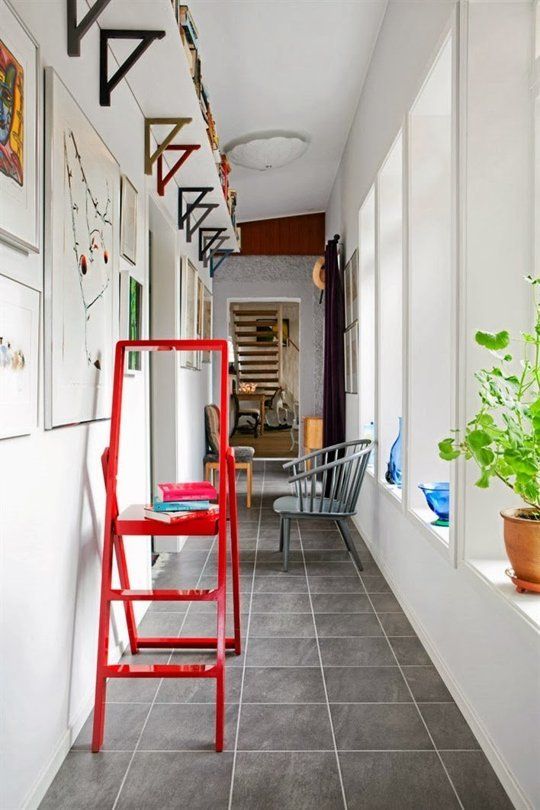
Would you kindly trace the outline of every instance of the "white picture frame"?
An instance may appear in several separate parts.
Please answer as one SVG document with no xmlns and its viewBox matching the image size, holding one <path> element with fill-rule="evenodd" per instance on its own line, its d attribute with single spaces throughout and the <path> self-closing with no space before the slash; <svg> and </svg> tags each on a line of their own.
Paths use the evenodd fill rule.
<svg viewBox="0 0 540 810">
<path fill-rule="evenodd" d="M 120 250 L 122 257 L 126 259 L 131 265 L 137 265 L 137 234 L 138 212 L 138 192 L 127 176 L 122 175 L 121 180 L 121 203 L 120 226 Z"/>
<path fill-rule="evenodd" d="M 119 332 L 118 271 L 120 172 L 117 162 L 52 68 L 46 68 L 46 154 L 45 197 L 47 201 L 45 226 L 48 236 L 45 258 L 45 427 L 49 428 L 110 417 L 113 373 L 113 348 Z"/>
<path fill-rule="evenodd" d="M 197 270 L 188 256 L 182 256 L 180 264 L 180 304 L 179 308 L 180 316 L 179 331 L 180 339 L 191 340 L 196 339 L 198 278 Z M 185 368 L 192 369 L 197 369 L 197 352 L 191 351 L 180 352 L 180 365 Z"/>
<path fill-rule="evenodd" d="M 39 78 L 40 62 L 39 49 L 37 43 L 11 6 L 6 0 L 0 0 L 0 68 L 5 74 L 9 71 L 2 103 L 7 112 L 6 118 L 10 123 L 4 130 L 0 129 L 0 223 L 0 240 L 27 252 L 40 252 L 40 206 L 39 199 L 40 164 L 39 131 L 40 107 Z"/>
<path fill-rule="evenodd" d="M 203 310 L 203 339 L 208 340 L 212 340 L 213 330 L 213 296 L 211 292 L 208 288 L 204 287 Z M 204 351 L 202 354 L 202 362 L 206 364 L 211 363 L 212 357 L 212 352 L 208 351 Z"/>
<path fill-rule="evenodd" d="M 359 282 L 358 275 L 358 249 L 356 249 L 351 256 L 345 267 L 344 276 L 345 317 L 345 328 L 349 328 L 352 324 L 358 320 L 358 286 Z"/>
<path fill-rule="evenodd" d="M 32 433 L 38 427 L 38 380 L 39 356 L 40 293 L 14 280 L 0 275 L 0 439 L 16 437 Z"/>
</svg>

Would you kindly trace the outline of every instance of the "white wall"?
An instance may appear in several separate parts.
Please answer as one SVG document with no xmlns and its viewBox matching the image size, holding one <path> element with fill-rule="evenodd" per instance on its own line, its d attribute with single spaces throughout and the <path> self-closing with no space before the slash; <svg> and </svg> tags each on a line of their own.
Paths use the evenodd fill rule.
<svg viewBox="0 0 540 810">
<path fill-rule="evenodd" d="M 2 808 L 36 807 L 89 712 L 93 699 L 104 498 L 100 454 L 108 442 L 109 420 L 47 431 L 43 429 L 44 406 L 41 362 L 38 430 L 31 436 L 0 441 L 0 537 L 1 649 L 0 722 L 2 757 L 0 779 Z M 42 66 L 53 66 L 139 192 L 139 262 L 133 273 L 147 285 L 147 190 L 155 197 L 155 179 L 143 176 L 143 115 L 124 80 L 114 91 L 110 109 L 98 106 L 99 28 L 94 24 L 82 42 L 82 57 L 71 59 L 66 55 L 66 0 L 39 2 L 14 0 L 13 5 L 40 44 Z M 146 363 L 144 374 L 125 378 L 123 437 L 119 481 L 120 505 L 147 500 L 149 491 L 148 376 Z M 199 436 L 182 448 L 185 474 L 199 473 L 204 441 L 201 405 L 208 397 L 210 377 L 207 367 L 204 373 L 186 372 L 181 379 L 186 412 L 181 422 L 180 440 L 189 434 Z M 43 254 L 24 256 L 0 244 L 0 272 L 38 289 L 43 290 Z M 146 541 L 127 540 L 127 554 L 134 587 L 148 588 L 150 577 L 149 549 Z M 159 203 L 174 224 L 175 185 L 171 182 L 165 200 Z M 118 654 L 125 637 L 123 620 L 119 621 L 112 654 Z M 195 244 L 188 249 L 195 260 Z M 39 136 L 43 139 L 43 116 Z"/>
<path fill-rule="evenodd" d="M 421 527 L 408 517 L 402 505 L 370 477 L 366 477 L 359 504 L 358 526 L 483 746 L 516 807 L 540 807 L 538 771 L 540 692 L 540 657 L 537 631 L 500 591 L 481 580 L 463 560 L 463 543 L 477 542 L 484 553 L 496 554 L 501 545 L 498 509 L 512 502 L 508 494 L 498 489 L 484 493 L 472 488 L 473 470 L 468 471 L 463 501 L 465 536 L 461 535 L 457 569 L 435 546 Z M 474 330 L 525 326 L 528 307 L 520 276 L 530 271 L 532 153 L 530 139 L 530 100 L 527 92 L 531 37 L 531 2 L 509 2 L 462 3 L 462 20 L 461 57 L 469 62 L 469 74 L 462 89 L 462 111 L 467 113 L 465 136 L 466 173 L 461 186 L 461 202 L 468 202 L 464 222 L 467 238 L 463 238 L 462 333 L 465 361 L 461 394 L 469 416 L 475 404 L 473 373 L 483 360 L 472 346 Z M 358 243 L 358 211 L 420 87 L 455 3 L 400 1 L 389 5 L 326 214 L 327 236 L 340 231 L 346 242 L 346 255 L 350 255 Z M 347 396 L 348 437 L 358 433 L 358 396 Z"/>
</svg>

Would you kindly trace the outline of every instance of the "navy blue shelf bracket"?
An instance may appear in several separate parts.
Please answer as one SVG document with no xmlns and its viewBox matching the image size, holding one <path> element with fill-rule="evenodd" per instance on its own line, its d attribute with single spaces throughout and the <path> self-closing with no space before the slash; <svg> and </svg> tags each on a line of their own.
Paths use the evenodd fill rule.
<svg viewBox="0 0 540 810">
<path fill-rule="evenodd" d="M 145 175 L 151 175 L 153 165 L 163 153 L 184 126 L 192 122 L 192 118 L 162 117 L 157 118 L 145 118 L 145 133 L 144 138 L 145 160 Z M 163 138 L 157 148 L 153 152 L 151 145 L 151 130 L 152 126 L 162 126 L 164 125 L 173 127 L 165 138 Z"/>
<path fill-rule="evenodd" d="M 166 33 L 164 30 L 140 30 L 118 29 L 101 29 L 100 34 L 100 106 L 110 106 L 111 100 L 111 94 L 114 89 L 154 41 L 164 38 Z M 140 40 L 136 47 L 110 78 L 108 78 L 108 44 L 110 39 L 121 39 Z"/>
<path fill-rule="evenodd" d="M 213 187 L 180 187 L 178 190 L 178 227 L 180 231 L 185 229 L 186 235 L 186 241 L 190 243 L 195 232 L 201 226 L 208 216 L 214 209 L 219 208 L 219 203 L 205 203 L 203 201 L 207 194 L 213 192 Z M 194 193 L 197 195 L 191 202 L 186 199 L 184 195 Z M 203 212 L 195 219 L 193 215 L 197 212 Z"/>
<path fill-rule="evenodd" d="M 227 239 L 229 237 L 221 235 L 227 231 L 225 227 L 219 228 L 199 228 L 199 261 L 203 262 L 203 263 L 206 268 L 209 258 L 211 249 L 217 250 Z"/>
<path fill-rule="evenodd" d="M 223 249 L 224 250 L 213 251 L 210 256 L 210 271 L 209 269 L 210 278 L 214 277 L 216 271 L 229 255 L 235 252 L 233 248 Z"/>
<path fill-rule="evenodd" d="M 111 0 L 96 0 L 83 18 L 80 23 L 77 23 L 77 0 L 67 0 L 67 51 L 69 56 L 80 56 L 81 50 L 81 40 Z"/>
</svg>

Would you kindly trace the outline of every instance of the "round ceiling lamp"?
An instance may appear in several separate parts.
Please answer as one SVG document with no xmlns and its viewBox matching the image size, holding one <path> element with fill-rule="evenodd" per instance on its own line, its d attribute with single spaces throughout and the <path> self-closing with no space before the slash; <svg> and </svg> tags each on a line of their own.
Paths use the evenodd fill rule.
<svg viewBox="0 0 540 810">
<path fill-rule="evenodd" d="M 279 131 L 265 131 L 251 134 L 231 142 L 225 147 L 225 152 L 232 163 L 257 171 L 266 171 L 288 165 L 302 156 L 309 146 L 309 137 L 303 133 Z"/>
</svg>

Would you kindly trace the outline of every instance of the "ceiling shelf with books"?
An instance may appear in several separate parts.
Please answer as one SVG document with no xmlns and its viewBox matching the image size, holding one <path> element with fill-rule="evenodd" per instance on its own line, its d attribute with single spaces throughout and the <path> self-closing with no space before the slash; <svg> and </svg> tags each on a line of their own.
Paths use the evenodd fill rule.
<svg viewBox="0 0 540 810">
<path fill-rule="evenodd" d="M 238 250 L 238 237 L 234 219 L 236 195 L 228 183 L 230 167 L 219 151 L 217 135 L 211 111 L 208 89 L 204 86 L 197 44 L 198 32 L 188 11 L 169 0 L 115 0 L 100 15 L 99 23 L 102 28 L 125 28 L 130 25 L 140 29 L 160 29 L 166 32 L 165 37 L 154 44 L 131 69 L 126 80 L 146 118 L 191 118 L 192 122 L 184 126 L 173 140 L 173 144 L 197 143 L 200 147 L 183 166 L 167 188 L 167 195 L 176 194 L 178 187 L 213 187 L 213 191 L 204 201 L 219 204 L 205 223 L 207 227 L 225 228 L 229 239 L 223 248 Z M 114 57 L 121 63 L 127 58 L 133 49 L 132 43 L 117 40 L 109 46 Z M 156 145 L 164 140 L 170 130 L 170 126 L 152 126 L 152 133 Z M 178 155 L 164 156 L 165 161 L 171 169 Z M 176 13 L 182 22 L 187 21 L 184 26 L 177 20 Z M 114 96 L 111 109 L 114 110 Z"/>
</svg>

